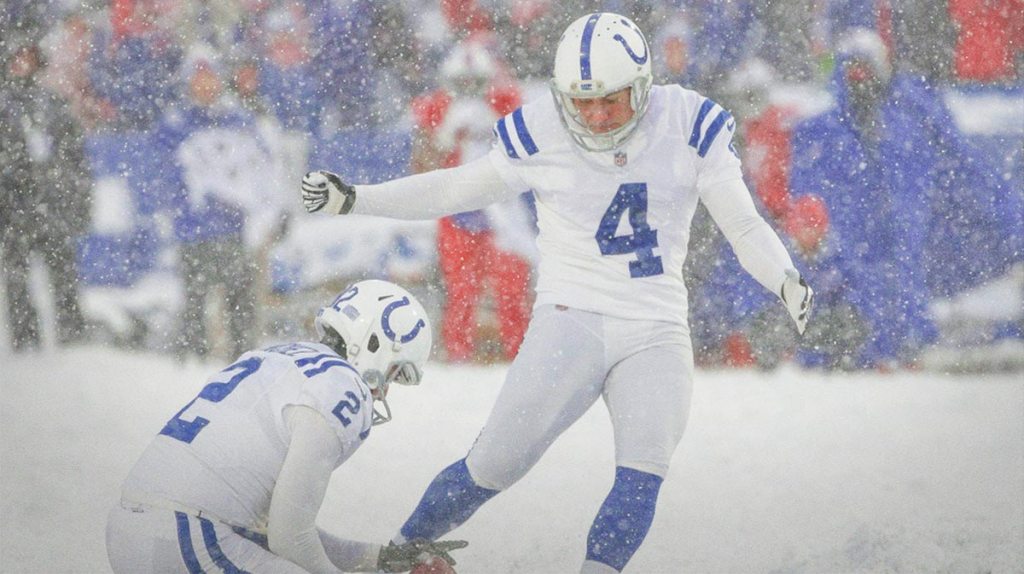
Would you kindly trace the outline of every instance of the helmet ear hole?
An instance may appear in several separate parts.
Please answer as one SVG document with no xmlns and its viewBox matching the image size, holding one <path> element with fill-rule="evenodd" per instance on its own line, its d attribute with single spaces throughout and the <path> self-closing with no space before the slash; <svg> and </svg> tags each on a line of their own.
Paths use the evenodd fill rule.
<svg viewBox="0 0 1024 574">
<path fill-rule="evenodd" d="M 378 350 L 380 345 L 378 337 L 376 333 L 373 333 L 368 340 L 367 345 L 367 349 L 370 353 L 374 353 Z"/>
</svg>

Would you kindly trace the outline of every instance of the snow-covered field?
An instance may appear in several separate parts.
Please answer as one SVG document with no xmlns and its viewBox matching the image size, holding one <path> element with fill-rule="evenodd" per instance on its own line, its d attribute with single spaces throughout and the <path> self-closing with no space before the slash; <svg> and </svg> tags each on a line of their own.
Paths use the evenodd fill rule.
<svg viewBox="0 0 1024 574">
<path fill-rule="evenodd" d="M 1018 375 L 946 376 L 931 373 L 830 375 L 786 369 L 767 375 L 749 371 L 698 372 L 690 424 L 663 490 L 652 531 L 626 571 L 635 573 L 858 572 L 1024 572 L 1024 383 Z M 97 346 L 16 356 L 0 350 L 0 571 L 7 573 L 109 573 L 104 549 L 104 521 L 131 463 L 167 419 L 197 393 L 212 364 L 180 366 L 165 356 L 127 353 Z M 504 367 L 460 367 L 430 364 L 422 387 L 393 392 L 394 422 L 378 428 L 358 454 L 335 474 L 320 520 L 321 526 L 351 538 L 385 540 L 398 528 L 435 472 L 466 453 L 501 384 Z M 472 545 L 457 554 L 461 574 L 574 572 L 582 559 L 588 526 L 611 483 L 613 468 L 611 437 L 604 406 L 599 404 L 557 442 L 528 477 L 489 503 L 454 535 L 468 539 Z"/>
</svg>

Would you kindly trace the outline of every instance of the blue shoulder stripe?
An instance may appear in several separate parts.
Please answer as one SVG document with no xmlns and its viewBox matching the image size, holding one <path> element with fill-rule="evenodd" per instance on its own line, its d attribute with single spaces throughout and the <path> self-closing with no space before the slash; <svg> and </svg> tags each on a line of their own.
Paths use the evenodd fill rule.
<svg viewBox="0 0 1024 574">
<path fill-rule="evenodd" d="M 698 149 L 698 155 L 703 158 L 706 154 L 724 125 L 732 116 L 728 111 L 722 110 L 709 127 Z"/>
<path fill-rule="evenodd" d="M 689 142 L 689 146 L 696 148 L 699 144 L 701 133 L 701 127 L 707 115 L 716 103 L 709 99 L 705 99 L 698 111 L 697 117 L 694 122 Z"/>
<path fill-rule="evenodd" d="M 497 132 L 505 147 L 507 155 L 511 158 L 516 159 L 520 159 L 513 145 L 506 126 L 506 118 L 502 117 L 496 124 Z"/>
<path fill-rule="evenodd" d="M 526 126 L 523 116 L 521 106 L 513 112 L 512 116 L 515 128 L 520 141 L 528 155 L 534 155 L 539 151 Z"/>
</svg>

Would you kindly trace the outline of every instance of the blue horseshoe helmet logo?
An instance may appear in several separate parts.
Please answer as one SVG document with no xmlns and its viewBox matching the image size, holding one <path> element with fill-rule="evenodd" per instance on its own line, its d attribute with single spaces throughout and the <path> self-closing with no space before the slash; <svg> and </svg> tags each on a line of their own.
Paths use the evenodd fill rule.
<svg viewBox="0 0 1024 574">
<path fill-rule="evenodd" d="M 642 56 L 637 56 L 631 48 L 624 37 L 620 34 L 614 34 L 613 39 L 621 43 L 629 56 L 636 64 L 641 65 L 645 64 L 648 59 L 649 51 L 647 47 L 646 42 L 641 33 L 635 27 L 633 28 L 640 37 L 644 51 Z M 623 23 L 628 25 L 627 21 L 622 21 Z"/>
<path fill-rule="evenodd" d="M 387 305 L 384 310 L 381 317 L 381 322 L 384 333 L 390 340 L 399 342 L 403 344 L 413 340 L 418 334 L 422 328 L 426 327 L 426 323 L 420 318 L 410 332 L 400 336 L 399 337 L 391 327 L 389 318 L 391 313 L 399 307 L 410 305 L 411 303 L 408 297 L 403 297 L 400 299 L 392 302 Z"/>
</svg>

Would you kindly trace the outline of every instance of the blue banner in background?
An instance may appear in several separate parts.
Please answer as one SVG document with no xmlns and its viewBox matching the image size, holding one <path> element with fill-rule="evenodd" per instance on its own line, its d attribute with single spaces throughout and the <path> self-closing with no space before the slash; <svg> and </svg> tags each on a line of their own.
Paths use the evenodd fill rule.
<svg viewBox="0 0 1024 574">
<path fill-rule="evenodd" d="M 407 129 L 376 130 L 358 129 L 345 129 L 312 142 L 309 165 L 343 173 L 347 181 L 356 184 L 377 183 L 409 174 L 412 141 L 411 132 Z"/>
<path fill-rule="evenodd" d="M 138 226 L 126 234 L 112 235 L 91 233 L 80 241 L 78 253 L 80 278 L 84 284 L 98 286 L 129 287 L 154 268 L 157 262 L 161 243 L 158 235 L 154 229 Z"/>
<path fill-rule="evenodd" d="M 152 141 L 152 136 L 147 132 L 122 132 L 96 133 L 86 138 L 86 152 L 96 180 L 110 176 L 123 177 L 131 190 L 136 212 L 140 215 L 150 215 L 163 208 L 167 207 L 170 197 L 166 189 L 164 166 L 173 159 L 158 151 Z"/>
<path fill-rule="evenodd" d="M 1024 260 L 1024 86 L 989 86 L 967 85 L 946 91 L 944 99 L 963 141 L 967 158 L 959 172 L 948 174 L 953 183 L 932 200 L 932 226 L 928 239 L 928 290 L 933 297 L 948 297 L 989 281 L 1007 272 L 1011 265 Z"/>
<path fill-rule="evenodd" d="M 80 274 L 85 285 L 130 287 L 142 276 L 157 267 L 159 255 L 174 240 L 159 231 L 157 213 L 169 211 L 175 192 L 169 188 L 167 173 L 175 160 L 145 132 L 106 132 L 90 135 L 86 140 L 86 151 L 96 184 L 94 190 L 101 216 L 94 219 L 94 230 L 81 241 L 78 254 Z M 411 149 L 411 133 L 406 129 L 376 130 L 353 129 L 343 130 L 311 142 L 309 165 L 345 172 L 347 180 L 357 183 L 377 182 L 407 175 Z M 295 284 L 301 273 L 303 260 L 273 262 L 271 273 L 273 284 L 294 290 L 309 286 Z M 111 189 L 123 189 L 128 191 L 108 199 Z M 298 179 L 302 174 L 296 174 L 296 191 Z"/>
<path fill-rule="evenodd" d="M 153 217 L 167 195 L 161 191 L 159 171 L 161 162 L 167 160 L 154 152 L 148 134 L 141 132 L 112 132 L 92 135 L 85 140 L 86 152 L 94 178 L 94 204 L 93 231 L 80 241 L 78 255 L 78 266 L 82 281 L 85 285 L 128 287 L 155 267 L 160 249 L 160 239 Z"/>
</svg>

